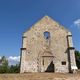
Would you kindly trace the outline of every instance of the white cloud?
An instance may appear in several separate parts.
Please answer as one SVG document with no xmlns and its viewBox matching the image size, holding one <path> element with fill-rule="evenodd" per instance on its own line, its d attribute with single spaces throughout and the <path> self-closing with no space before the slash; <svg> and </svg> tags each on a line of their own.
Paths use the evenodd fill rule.
<svg viewBox="0 0 80 80">
<path fill-rule="evenodd" d="M 1 60 L 1 55 L 0 58 Z"/>
<path fill-rule="evenodd" d="M 20 56 L 12 56 L 8 57 L 8 60 L 11 61 L 18 61 L 19 63 L 20 59 Z"/>
<path fill-rule="evenodd" d="M 74 25 L 80 29 L 80 19 L 78 19 L 74 21 Z"/>
</svg>

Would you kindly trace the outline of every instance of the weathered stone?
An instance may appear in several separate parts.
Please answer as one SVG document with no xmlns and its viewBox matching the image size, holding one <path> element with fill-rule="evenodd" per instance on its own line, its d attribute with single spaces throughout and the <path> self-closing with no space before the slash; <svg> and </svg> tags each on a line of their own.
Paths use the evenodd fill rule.
<svg viewBox="0 0 80 80">
<path fill-rule="evenodd" d="M 76 66 L 74 51 L 75 50 L 68 47 L 73 47 L 72 36 L 70 36 L 71 34 L 71 32 L 66 29 L 62 26 L 60 25 L 49 17 L 47 16 L 46 16 L 44 17 L 34 25 L 29 29 L 31 30 L 26 31 L 23 35 L 23 42 L 21 52 L 21 64 L 20 73 L 29 72 L 59 72 L 64 73 L 72 71 L 71 66 Z"/>
</svg>

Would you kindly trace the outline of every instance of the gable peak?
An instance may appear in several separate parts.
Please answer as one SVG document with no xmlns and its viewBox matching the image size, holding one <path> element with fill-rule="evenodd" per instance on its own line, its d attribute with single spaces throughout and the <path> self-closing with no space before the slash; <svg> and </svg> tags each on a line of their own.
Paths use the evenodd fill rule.
<svg viewBox="0 0 80 80">
<path fill-rule="evenodd" d="M 46 15 L 45 16 L 44 15 L 42 19 L 52 19 L 50 16 Z"/>
</svg>

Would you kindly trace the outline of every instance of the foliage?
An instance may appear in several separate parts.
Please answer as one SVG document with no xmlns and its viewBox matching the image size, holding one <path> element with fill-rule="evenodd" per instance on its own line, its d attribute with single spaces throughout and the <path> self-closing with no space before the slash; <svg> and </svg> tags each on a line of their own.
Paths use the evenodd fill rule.
<svg viewBox="0 0 80 80">
<path fill-rule="evenodd" d="M 15 64 L 17 65 L 11 65 L 8 70 L 9 70 L 9 73 L 19 73 L 20 71 L 20 64 Z"/>
<path fill-rule="evenodd" d="M 8 61 L 4 55 L 1 59 L 1 64 L 0 69 L 0 73 L 7 73 L 8 69 Z"/>
<path fill-rule="evenodd" d="M 76 60 L 76 64 L 79 70 L 80 68 L 80 52 L 76 50 L 75 53 Z"/>
<path fill-rule="evenodd" d="M 5 56 L 3 56 L 0 61 L 1 62 L 0 65 L 0 73 L 19 73 L 20 69 L 20 64 L 13 65 L 9 66 L 8 63 L 8 61 Z"/>
</svg>

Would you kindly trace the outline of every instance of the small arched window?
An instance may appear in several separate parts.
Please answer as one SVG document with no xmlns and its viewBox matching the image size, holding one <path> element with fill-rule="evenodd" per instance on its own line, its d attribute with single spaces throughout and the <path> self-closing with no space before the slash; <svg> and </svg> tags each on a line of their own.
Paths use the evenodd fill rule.
<svg viewBox="0 0 80 80">
<path fill-rule="evenodd" d="M 50 32 L 46 31 L 45 33 L 44 31 L 44 37 L 45 39 L 49 39 L 50 37 Z"/>
</svg>

